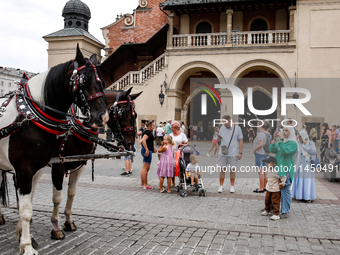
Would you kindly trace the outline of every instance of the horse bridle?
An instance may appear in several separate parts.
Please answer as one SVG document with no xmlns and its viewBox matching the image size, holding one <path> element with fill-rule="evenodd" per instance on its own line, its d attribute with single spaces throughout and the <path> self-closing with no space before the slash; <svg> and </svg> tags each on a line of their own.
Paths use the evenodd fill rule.
<svg viewBox="0 0 340 255">
<path fill-rule="evenodd" d="M 129 132 L 136 131 L 136 120 L 135 116 L 136 116 L 134 109 L 134 103 L 130 96 L 128 96 L 128 99 L 119 101 L 119 97 L 122 92 L 118 92 L 116 96 L 116 98 L 115 102 L 109 109 L 109 115 L 110 117 L 113 112 L 113 116 L 116 127 L 116 132 L 113 133 L 116 140 L 117 138 L 118 142 L 122 142 L 124 140 L 123 133 L 125 132 Z M 122 104 L 130 104 L 131 114 L 131 115 L 134 119 L 134 126 L 124 127 L 126 128 L 121 128 L 121 124 L 120 126 L 119 120 L 124 118 L 125 112 L 124 107 L 123 109 Z"/>
<path fill-rule="evenodd" d="M 84 69 L 86 65 L 85 65 L 78 67 L 78 64 L 76 60 L 74 63 L 74 70 L 72 75 L 70 79 L 70 86 L 72 86 L 72 91 L 74 94 L 74 102 L 77 103 L 77 91 L 79 94 L 79 96 L 83 105 L 80 109 L 84 116 L 86 116 L 86 122 L 89 122 L 91 118 L 91 110 L 88 102 L 95 99 L 100 97 L 104 97 L 104 96 L 103 92 L 98 92 L 86 98 L 86 97 L 83 91 L 84 86 L 87 81 L 87 77 L 84 73 L 80 74 L 80 76 L 78 72 Z M 95 65 L 88 59 L 86 59 L 94 70 L 95 76 L 96 81 L 102 85 L 102 81 L 99 76 Z"/>
</svg>

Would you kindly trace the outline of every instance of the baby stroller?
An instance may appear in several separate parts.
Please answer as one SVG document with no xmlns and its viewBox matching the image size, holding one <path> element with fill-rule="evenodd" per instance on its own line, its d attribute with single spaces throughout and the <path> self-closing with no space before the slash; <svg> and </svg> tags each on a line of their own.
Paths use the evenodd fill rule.
<svg viewBox="0 0 340 255">
<path fill-rule="evenodd" d="M 195 147 L 188 145 L 181 147 L 181 155 L 179 161 L 179 177 L 180 183 L 176 188 L 179 193 L 183 198 L 187 197 L 188 193 L 187 192 L 187 186 L 191 184 L 191 180 L 190 176 L 187 181 L 186 179 L 185 170 L 187 166 L 190 162 L 190 155 L 193 154 L 199 154 Z M 203 180 L 199 174 L 198 178 L 198 182 L 194 187 L 193 191 L 198 191 L 199 196 L 206 196 L 206 191 L 204 188 Z"/>
</svg>

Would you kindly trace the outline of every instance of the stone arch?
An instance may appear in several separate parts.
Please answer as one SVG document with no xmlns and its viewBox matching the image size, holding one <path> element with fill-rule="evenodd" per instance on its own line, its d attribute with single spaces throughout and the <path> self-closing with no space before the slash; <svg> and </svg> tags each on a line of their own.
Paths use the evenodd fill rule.
<svg viewBox="0 0 340 255">
<path fill-rule="evenodd" d="M 249 22 L 247 28 L 248 26 L 248 31 L 251 31 L 251 25 L 253 22 L 254 21 L 258 19 L 260 19 L 264 20 L 267 24 L 267 30 L 270 30 L 270 22 L 266 17 L 262 16 L 255 16 L 257 17 L 253 17 Z"/>
<path fill-rule="evenodd" d="M 191 99 L 197 96 L 201 91 L 202 90 L 197 89 L 193 92 L 192 92 L 190 96 L 188 96 L 184 104 L 182 109 L 181 116 L 182 121 L 186 122 L 188 114 L 189 107 Z M 186 124 L 188 124 L 187 122 Z"/>
<path fill-rule="evenodd" d="M 291 82 L 287 74 L 283 68 L 282 68 L 277 64 L 271 61 L 262 59 L 256 59 L 244 63 L 237 68 L 235 70 L 232 74 L 228 81 L 228 84 L 232 84 L 237 86 L 238 83 L 240 78 L 241 78 L 246 74 L 252 71 L 268 71 L 273 73 L 279 78 L 280 78 L 283 85 L 283 87 L 291 87 Z"/>
<path fill-rule="evenodd" d="M 267 90 L 264 88 L 260 86 L 255 86 L 252 88 L 254 93 L 255 91 L 259 91 L 263 92 L 266 95 L 273 100 L 272 93 Z M 277 108 L 277 118 L 280 119 L 281 119 L 281 112 L 280 105 L 278 105 Z M 244 94 L 244 98 L 248 98 L 248 91 L 245 91 Z"/>
<path fill-rule="evenodd" d="M 183 65 L 175 72 L 170 81 L 170 86 L 169 84 L 170 89 L 174 89 L 175 90 L 177 89 L 181 90 L 184 83 L 189 76 L 197 72 L 202 71 L 207 71 L 212 73 L 219 79 L 220 83 L 225 83 L 225 79 L 221 71 L 215 66 L 207 62 L 201 61 L 194 61 Z"/>
<path fill-rule="evenodd" d="M 196 29 L 199 23 L 200 24 L 202 22 L 206 22 L 210 24 L 211 28 L 211 32 L 214 33 L 215 29 L 213 24 L 210 20 L 206 19 L 202 19 L 198 21 L 197 21 L 194 26 L 193 30 L 193 34 L 196 34 Z"/>
</svg>

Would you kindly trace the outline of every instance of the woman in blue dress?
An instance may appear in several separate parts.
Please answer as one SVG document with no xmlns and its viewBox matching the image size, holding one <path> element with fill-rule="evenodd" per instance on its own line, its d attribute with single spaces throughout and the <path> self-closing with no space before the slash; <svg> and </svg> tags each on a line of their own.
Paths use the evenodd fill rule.
<svg viewBox="0 0 340 255">
<path fill-rule="evenodd" d="M 299 140 L 299 159 L 298 163 L 294 177 L 292 192 L 292 197 L 298 200 L 303 200 L 307 202 L 310 202 L 315 199 L 315 193 L 314 172 L 311 168 L 311 157 L 316 154 L 316 148 L 314 142 L 309 140 L 308 133 L 305 131 L 300 131 L 298 136 Z"/>
</svg>

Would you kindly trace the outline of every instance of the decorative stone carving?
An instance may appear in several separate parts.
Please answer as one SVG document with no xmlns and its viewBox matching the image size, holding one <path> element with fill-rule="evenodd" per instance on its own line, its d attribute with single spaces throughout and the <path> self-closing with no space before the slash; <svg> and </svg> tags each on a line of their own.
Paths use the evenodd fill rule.
<svg viewBox="0 0 340 255">
<path fill-rule="evenodd" d="M 148 4 L 147 0 L 139 0 L 139 6 L 143 8 L 146 8 Z"/>
<path fill-rule="evenodd" d="M 134 21 L 134 19 L 133 15 L 130 14 L 126 14 L 125 17 L 124 22 L 126 26 L 130 26 L 133 25 Z"/>
</svg>

